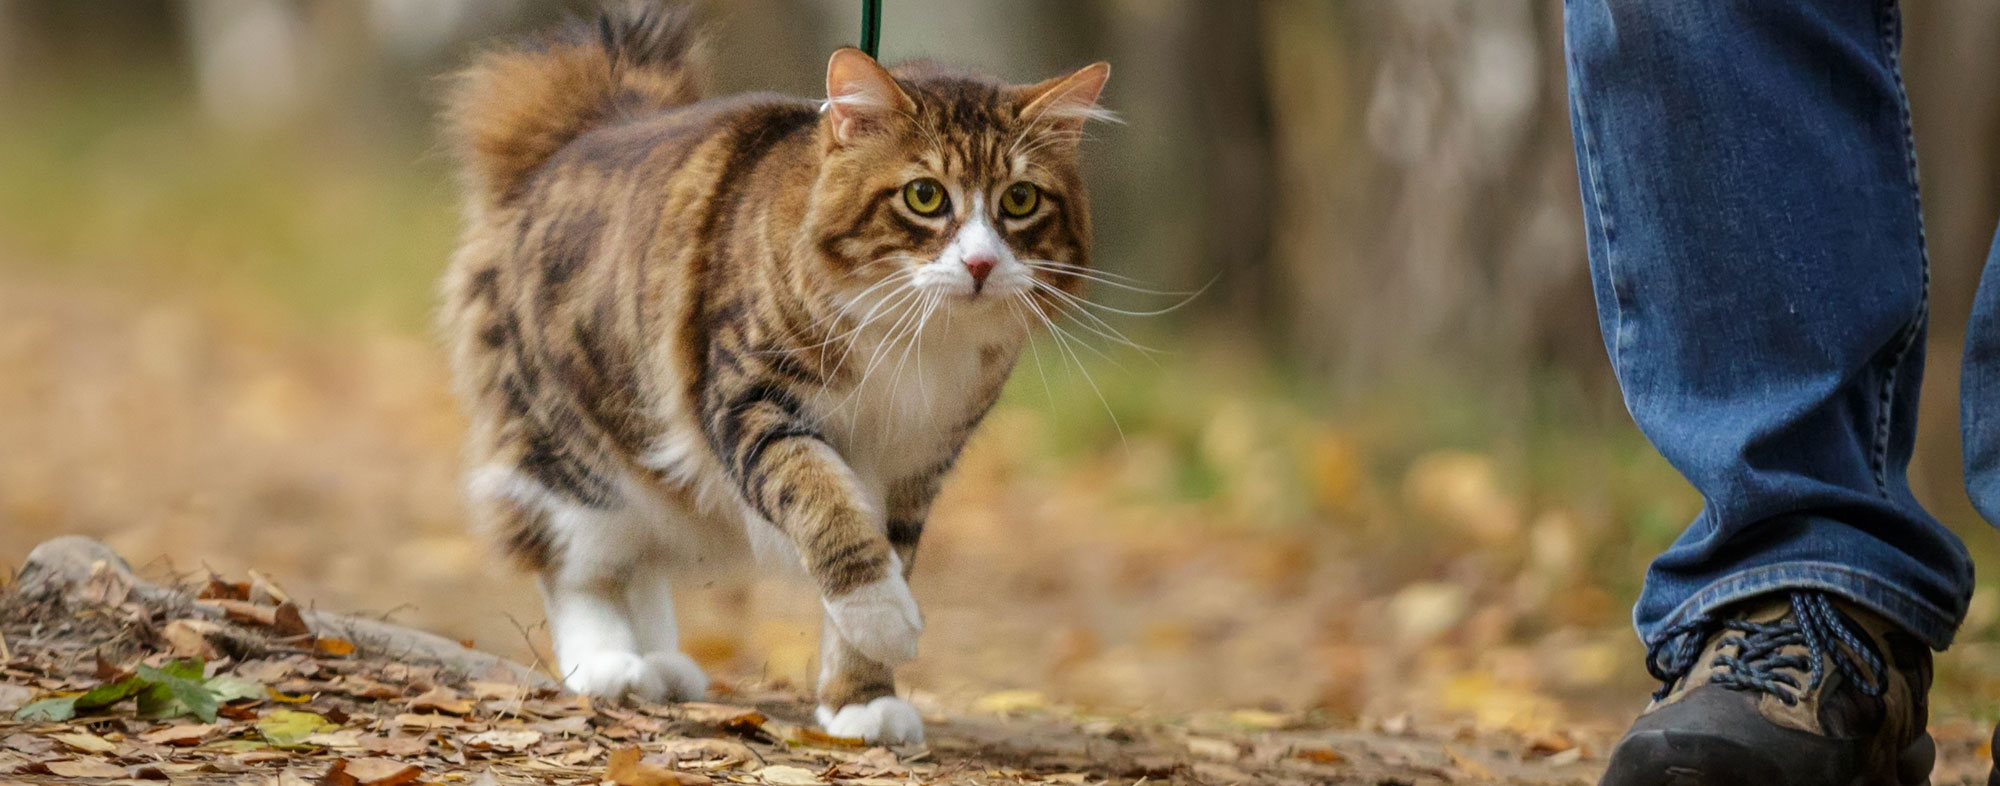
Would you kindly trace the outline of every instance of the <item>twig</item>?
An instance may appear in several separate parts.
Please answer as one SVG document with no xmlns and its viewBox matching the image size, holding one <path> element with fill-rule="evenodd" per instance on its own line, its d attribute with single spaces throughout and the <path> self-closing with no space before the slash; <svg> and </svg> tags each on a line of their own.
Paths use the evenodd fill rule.
<svg viewBox="0 0 2000 786">
<path fill-rule="evenodd" d="M 12 659 L 12 655 L 6 639 L 4 631 L 0 631 L 0 663 L 10 662 Z"/>
<path fill-rule="evenodd" d="M 544 657 L 539 647 L 532 637 L 527 627 L 523 626 L 511 613 L 506 613 L 505 616 L 521 636 L 530 653 L 535 657 L 529 667 L 531 671 L 539 670 L 551 676 L 560 683 L 565 675 L 560 674 L 553 665 L 553 661 Z"/>
</svg>

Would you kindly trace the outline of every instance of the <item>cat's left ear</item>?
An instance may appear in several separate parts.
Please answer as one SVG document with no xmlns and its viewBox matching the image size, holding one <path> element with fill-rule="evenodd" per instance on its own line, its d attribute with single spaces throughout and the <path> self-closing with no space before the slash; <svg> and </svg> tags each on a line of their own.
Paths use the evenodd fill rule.
<svg viewBox="0 0 2000 786">
<path fill-rule="evenodd" d="M 847 144 L 860 135 L 883 127 L 888 119 L 898 114 L 909 115 L 915 112 L 915 104 L 886 70 L 867 54 L 856 48 L 844 47 L 834 52 L 828 64 L 826 113 L 832 140 L 838 144 Z"/>
<path fill-rule="evenodd" d="M 1117 121 L 1116 115 L 1098 105 L 1098 100 L 1110 73 L 1109 63 L 1097 62 L 1070 74 L 1020 88 L 1019 116 L 1033 124 L 1047 123 L 1060 129 L 1073 130 L 1089 120 Z"/>
</svg>

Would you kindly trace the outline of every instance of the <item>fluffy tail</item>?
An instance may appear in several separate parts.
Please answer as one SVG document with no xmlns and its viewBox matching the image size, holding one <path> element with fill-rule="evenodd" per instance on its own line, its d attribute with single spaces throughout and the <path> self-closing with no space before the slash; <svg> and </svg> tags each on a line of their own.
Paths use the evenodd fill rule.
<svg viewBox="0 0 2000 786">
<path fill-rule="evenodd" d="M 606 9 L 593 24 L 579 22 L 522 46 L 487 52 L 456 78 L 445 109 L 446 128 L 474 203 L 485 209 L 506 203 L 557 150 L 592 127 L 625 116 L 675 108 L 701 99 L 700 39 L 688 6 L 635 1 L 618 9 Z"/>
</svg>

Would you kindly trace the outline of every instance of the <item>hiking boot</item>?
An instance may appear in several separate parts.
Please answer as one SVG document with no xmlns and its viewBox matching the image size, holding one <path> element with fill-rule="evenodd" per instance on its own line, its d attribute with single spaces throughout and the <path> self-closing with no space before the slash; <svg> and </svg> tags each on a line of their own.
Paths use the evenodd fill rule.
<svg viewBox="0 0 2000 786">
<path fill-rule="evenodd" d="M 1927 783 L 1936 753 L 1926 729 L 1932 655 L 1923 643 L 1880 617 L 1823 593 L 1799 590 L 1758 597 L 1724 610 L 1723 614 L 1674 627 L 1648 657 L 1648 668 L 1664 685 L 1614 751 L 1600 786 L 1914 786 Z"/>
</svg>

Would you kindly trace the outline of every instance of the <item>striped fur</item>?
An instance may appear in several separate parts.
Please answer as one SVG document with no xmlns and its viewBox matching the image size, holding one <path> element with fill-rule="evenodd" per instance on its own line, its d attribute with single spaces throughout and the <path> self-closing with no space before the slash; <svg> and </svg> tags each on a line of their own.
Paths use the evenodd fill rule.
<svg viewBox="0 0 2000 786">
<path fill-rule="evenodd" d="M 468 455 L 474 515 L 508 552 L 541 577 L 569 684 L 583 690 L 663 698 L 700 675 L 649 673 L 653 650 L 673 650 L 671 620 L 638 619 L 670 601 L 632 596 L 634 571 L 725 564 L 756 551 L 794 562 L 816 583 L 829 609 L 822 703 L 835 710 L 894 694 L 890 665 L 913 654 L 919 622 L 905 582 L 932 500 L 965 441 L 998 395 L 1039 309 L 1054 310 L 1056 291 L 1077 294 L 1084 279 L 1020 261 L 1087 267 L 1090 218 L 1075 158 L 1079 124 L 1095 112 L 1103 65 L 1033 86 L 1011 86 L 921 63 L 885 71 L 854 49 L 834 54 L 826 102 L 763 94 L 700 98 L 698 41 L 683 11 L 643 7 L 481 58 L 458 79 L 445 118 L 467 190 L 467 227 L 444 283 L 443 331 L 451 345 L 457 392 L 470 420 Z M 915 214 L 902 194 L 906 182 L 936 177 L 952 195 L 952 208 L 938 218 Z M 1022 181 L 1039 189 L 1039 211 L 1019 220 L 996 212 L 1000 191 Z M 974 255 L 1000 259 L 992 280 L 968 278 Z"/>
</svg>

